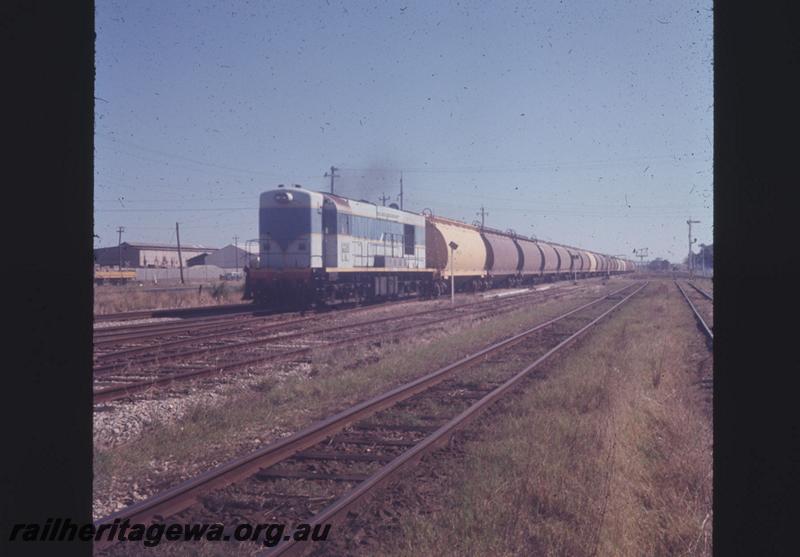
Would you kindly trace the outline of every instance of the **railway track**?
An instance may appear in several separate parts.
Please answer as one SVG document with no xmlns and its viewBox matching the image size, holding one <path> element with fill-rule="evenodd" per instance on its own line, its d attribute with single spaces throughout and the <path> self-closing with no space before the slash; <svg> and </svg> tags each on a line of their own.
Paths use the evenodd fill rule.
<svg viewBox="0 0 800 557">
<path fill-rule="evenodd" d="M 675 284 L 690 307 L 700 328 L 703 332 L 708 340 L 713 343 L 713 297 L 690 282 L 687 283 L 693 288 L 688 291 L 682 287 L 679 281 L 675 280 Z"/>
<path fill-rule="evenodd" d="M 154 325 L 142 325 L 140 329 L 125 328 L 118 331 L 110 329 L 107 333 L 95 334 L 94 338 L 95 356 L 107 357 L 107 354 L 112 354 L 115 347 L 123 349 L 147 346 L 154 351 L 160 346 L 176 340 L 182 340 L 213 333 L 223 334 L 227 331 L 233 331 L 264 324 L 272 326 L 287 325 L 317 319 L 325 313 L 317 312 L 310 316 L 304 316 L 294 313 L 275 314 L 268 312 L 252 312 L 244 315 L 240 314 L 222 317 L 189 319 Z M 353 310 L 340 310 L 337 314 L 344 314 Z M 156 339 L 163 342 L 141 342 Z"/>
<path fill-rule="evenodd" d="M 307 316 L 297 312 L 280 312 L 273 310 L 259 310 L 251 307 L 251 311 L 245 312 L 237 312 L 220 316 L 188 318 L 166 322 L 152 323 L 142 323 L 112 327 L 99 328 L 94 330 L 93 343 L 95 347 L 105 347 L 116 344 L 123 345 L 154 338 L 165 339 L 172 336 L 183 338 L 201 332 L 205 333 L 217 330 L 221 332 L 229 325 L 233 328 L 239 327 L 249 320 L 285 319 L 286 324 L 317 319 L 319 315 L 328 313 L 339 316 L 383 305 L 375 303 L 367 305 L 340 307 L 333 309 L 314 310 L 311 315 Z M 396 307 L 399 302 L 392 302 Z M 417 300 L 409 300 L 410 304 Z"/>
<path fill-rule="evenodd" d="M 704 290 L 699 287 L 694 283 L 690 281 L 687 281 L 687 284 L 706 299 L 713 302 L 713 296 Z"/>
<path fill-rule="evenodd" d="M 253 311 L 253 303 L 249 303 L 206 306 L 198 306 L 183 308 L 144 310 L 133 311 L 108 314 L 98 314 L 94 315 L 94 322 L 125 321 L 142 319 L 165 318 L 172 318 L 176 317 L 181 318 L 201 316 L 220 315 L 241 312 Z"/>
<path fill-rule="evenodd" d="M 611 314 L 647 285 L 638 282 L 611 292 L 431 373 L 365 401 L 250 454 L 219 466 L 162 493 L 98 520 L 96 526 L 115 522 L 147 523 L 154 520 L 161 521 L 226 524 L 226 535 L 231 535 L 236 523 L 330 524 L 340 521 L 353 509 L 429 452 L 447 442 L 450 436 L 523 382 L 542 364 Z M 277 546 L 267 551 L 269 555 L 300 554 L 311 547 L 285 539 Z M 107 549 L 112 542 L 102 541 L 95 545 L 97 550 Z"/>
<path fill-rule="evenodd" d="M 127 356 L 139 355 L 141 361 L 142 355 L 148 353 L 165 357 L 161 352 L 167 349 L 222 337 L 229 334 L 248 333 L 262 333 L 282 327 L 292 327 L 318 320 L 322 314 L 336 320 L 355 312 L 361 312 L 369 308 L 361 307 L 342 309 L 330 313 L 318 311 L 309 316 L 291 315 L 281 314 L 278 318 L 270 314 L 263 316 L 255 314 L 248 316 L 219 317 L 211 319 L 195 319 L 154 326 L 146 326 L 142 332 L 125 330 L 119 332 L 113 331 L 107 334 L 96 335 L 94 341 L 95 350 L 94 359 L 95 363 L 123 359 Z M 454 306 L 441 306 L 433 309 L 420 311 L 417 316 L 448 309 Z M 462 307 L 477 303 L 490 303 L 485 299 L 481 302 L 469 302 L 455 307 Z M 155 338 L 161 341 L 155 343 L 149 340 Z M 559 292 L 568 292 L 567 288 Z"/>
<path fill-rule="evenodd" d="M 230 319 L 243 315 L 252 314 L 257 317 L 269 315 L 287 315 L 286 311 L 262 308 L 249 303 L 214 306 L 199 306 L 184 308 L 145 310 L 108 314 L 94 314 L 95 323 L 152 319 L 170 319 L 174 321 L 153 323 L 139 323 L 95 328 L 93 332 L 95 343 L 109 341 L 118 335 L 121 339 L 130 333 L 130 338 L 146 338 L 150 332 L 153 338 L 174 329 L 181 329 L 185 325 L 191 323 L 197 325 Z M 398 304 L 394 302 L 377 302 L 357 304 L 344 303 L 332 308 L 321 310 L 314 310 L 315 315 L 321 312 L 334 311 L 342 313 L 348 311 L 356 311 L 389 303 Z M 419 298 L 409 298 L 405 302 L 416 302 Z M 460 293 L 455 297 L 459 298 L 465 295 Z M 287 312 L 292 315 L 297 312 Z"/>
<path fill-rule="evenodd" d="M 255 364 L 308 357 L 315 348 L 329 348 L 366 340 L 389 339 L 408 331 L 421 331 L 453 320 L 468 318 L 477 319 L 489 317 L 515 308 L 528 299 L 542 300 L 563 295 L 568 291 L 562 289 L 552 292 L 523 294 L 498 300 L 492 299 L 455 306 L 445 305 L 400 316 L 385 317 L 348 323 L 337 320 L 344 312 L 331 315 L 331 320 L 321 327 L 303 327 L 320 316 L 314 316 L 273 324 L 258 325 L 248 330 L 240 329 L 212 333 L 169 342 L 153 347 L 145 346 L 99 355 L 95 361 L 95 403 L 107 402 L 149 390 L 162 388 L 172 384 L 239 370 Z M 185 346 L 193 343 L 200 343 L 195 346 Z M 286 327 L 296 327 L 293 331 Z M 439 318 L 438 313 L 446 314 Z"/>
<path fill-rule="evenodd" d="M 155 350 L 159 345 L 166 344 L 174 340 L 183 340 L 201 333 L 204 335 L 213 332 L 223 333 L 228 329 L 233 330 L 261 322 L 273 322 L 277 324 L 289 325 L 319 319 L 321 315 L 343 316 L 350 313 L 363 311 L 384 305 L 377 303 L 366 305 L 360 305 L 312 310 L 308 316 L 301 312 L 281 312 L 274 310 L 261 310 L 253 308 L 248 312 L 212 317 L 189 318 L 167 322 L 137 324 L 95 329 L 93 343 L 96 349 L 95 356 L 110 351 L 109 346 L 120 345 L 124 348 L 135 348 L 142 345 L 140 341 L 156 338 L 165 342 L 155 345 L 151 342 L 143 344 Z M 392 302 L 393 307 L 403 306 L 403 302 Z M 420 303 L 416 300 L 409 300 L 404 303 Z"/>
<path fill-rule="evenodd" d="M 692 289 L 687 290 L 682 287 L 678 280 L 674 280 L 675 284 L 692 311 L 699 329 L 702 331 L 706 339 L 706 345 L 710 350 L 713 346 L 713 298 L 710 294 L 699 288 L 689 280 L 687 283 Z M 713 377 L 704 377 L 697 382 L 704 389 L 713 389 Z"/>
</svg>

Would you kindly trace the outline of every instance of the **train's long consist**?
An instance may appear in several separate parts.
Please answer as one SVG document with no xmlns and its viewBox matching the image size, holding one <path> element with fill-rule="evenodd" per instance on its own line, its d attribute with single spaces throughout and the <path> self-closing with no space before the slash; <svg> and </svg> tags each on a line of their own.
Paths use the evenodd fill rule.
<svg viewBox="0 0 800 557">
<path fill-rule="evenodd" d="M 246 268 L 245 298 L 269 305 L 308 305 L 344 301 L 359 301 L 415 295 L 438 296 L 448 291 L 451 273 L 457 290 L 480 290 L 500 286 L 512 286 L 537 282 L 628 273 L 634 270 L 633 262 L 584 250 L 470 225 L 446 218 L 423 215 L 330 194 L 310 191 L 297 186 L 289 188 L 280 187 L 261 194 L 259 222 L 259 267 Z"/>
</svg>

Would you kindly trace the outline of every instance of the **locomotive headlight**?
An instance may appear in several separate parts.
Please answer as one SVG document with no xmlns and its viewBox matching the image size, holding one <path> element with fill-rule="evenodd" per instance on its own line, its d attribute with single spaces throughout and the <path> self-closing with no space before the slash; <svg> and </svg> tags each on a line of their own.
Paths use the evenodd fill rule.
<svg viewBox="0 0 800 557">
<path fill-rule="evenodd" d="M 280 203 L 286 203 L 290 202 L 293 198 L 292 193 L 290 192 L 280 191 L 282 192 L 277 192 L 274 196 L 275 200 Z"/>
</svg>

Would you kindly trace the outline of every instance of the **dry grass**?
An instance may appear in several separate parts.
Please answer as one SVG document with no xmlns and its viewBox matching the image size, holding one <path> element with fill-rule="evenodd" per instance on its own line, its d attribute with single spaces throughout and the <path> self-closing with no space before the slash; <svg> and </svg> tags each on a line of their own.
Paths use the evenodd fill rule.
<svg viewBox="0 0 800 557">
<path fill-rule="evenodd" d="M 704 290 L 709 293 L 713 295 L 713 279 L 709 278 L 698 277 L 692 280 L 696 285 Z"/>
<path fill-rule="evenodd" d="M 546 380 L 533 382 L 502 413 L 486 417 L 460 450 L 431 458 L 404 490 L 415 493 L 399 521 L 373 533 L 362 554 L 419 555 L 421 547 L 430 555 L 711 555 L 711 425 L 697 387 L 696 349 L 703 350 L 691 318 L 670 283 L 655 284 L 567 355 L 550 364 Z M 372 504 L 361 516 L 377 517 L 387 498 Z"/>
<path fill-rule="evenodd" d="M 155 309 L 168 309 L 185 307 L 240 303 L 243 291 L 243 283 L 234 283 L 220 282 L 210 285 L 203 285 L 201 290 L 199 284 L 186 290 L 175 290 L 165 289 L 161 291 L 143 291 L 143 287 L 119 286 L 103 285 L 94 287 L 94 315 L 131 311 Z"/>
</svg>

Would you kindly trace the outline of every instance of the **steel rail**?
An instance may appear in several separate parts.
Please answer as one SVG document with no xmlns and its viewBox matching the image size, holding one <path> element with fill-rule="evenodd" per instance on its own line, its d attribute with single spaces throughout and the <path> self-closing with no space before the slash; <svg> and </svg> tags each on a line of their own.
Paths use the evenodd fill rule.
<svg viewBox="0 0 800 557">
<path fill-rule="evenodd" d="M 111 346 L 128 342 L 181 334 L 215 330 L 234 329 L 250 323 L 265 319 L 271 316 L 258 316 L 241 318 L 237 315 L 216 320 L 212 322 L 207 321 L 193 322 L 182 321 L 173 323 L 169 326 L 155 327 L 139 331 L 121 331 L 104 335 L 94 336 L 93 345 L 97 347 Z"/>
<path fill-rule="evenodd" d="M 650 283 L 646 282 L 634 291 L 624 296 L 619 302 L 549 350 L 543 355 L 431 434 L 383 467 L 342 497 L 321 511 L 309 522 L 312 526 L 339 522 L 345 518 L 347 513 L 382 486 L 388 483 L 406 468 L 420 461 L 423 455 L 445 444 L 453 433 L 466 425 L 510 390 L 515 387 L 528 375 L 542 364 L 608 316 Z M 274 557 L 280 555 L 299 555 L 313 548 L 307 544 L 303 545 L 292 539 L 281 542 L 278 546 L 256 554 L 265 557 Z"/>
<path fill-rule="evenodd" d="M 114 342 L 127 340 L 123 337 L 130 336 L 137 339 L 139 335 L 145 339 L 147 334 L 167 332 L 171 329 L 179 329 L 192 326 L 218 325 L 233 321 L 243 316 L 247 317 L 251 315 L 256 318 L 272 317 L 280 314 L 253 311 L 251 312 L 242 312 L 218 316 L 206 317 L 184 318 L 164 322 L 150 323 L 98 328 L 93 330 L 93 336 L 95 344 Z"/>
<path fill-rule="evenodd" d="M 229 323 L 231 327 L 238 326 L 242 323 L 236 323 L 236 319 L 241 316 L 250 313 L 253 318 L 246 321 L 255 321 L 266 318 L 284 315 L 288 316 L 287 320 L 279 323 L 288 324 L 314 319 L 321 314 L 332 312 L 338 315 L 364 310 L 380 304 L 370 304 L 356 307 L 316 309 L 310 316 L 291 317 L 290 315 L 301 312 L 282 312 L 253 306 L 251 311 L 239 312 L 219 316 L 188 318 L 162 323 L 150 323 L 101 328 L 93 330 L 95 346 L 118 343 L 130 340 L 137 340 L 156 337 L 166 334 L 177 333 L 189 327 L 196 331 L 207 330 L 225 326 Z"/>
<path fill-rule="evenodd" d="M 95 322 L 112 321 L 120 321 L 151 318 L 153 310 L 138 310 L 136 311 L 122 312 L 107 314 L 94 314 L 93 319 Z"/>
<path fill-rule="evenodd" d="M 358 311 L 362 311 L 379 304 L 371 304 L 356 307 L 338 308 L 329 308 L 313 310 L 313 314 L 305 317 L 291 317 L 291 314 L 300 313 L 296 311 L 290 311 L 282 312 L 253 306 L 252 311 L 240 312 L 219 316 L 187 318 L 176 321 L 157 323 L 149 323 L 100 328 L 93 331 L 95 345 L 110 344 L 127 340 L 135 340 L 160 336 L 173 330 L 177 332 L 190 326 L 197 330 L 204 330 L 218 326 L 222 326 L 229 321 L 233 325 L 238 317 L 251 313 L 254 320 L 285 315 L 293 322 L 313 319 L 322 314 L 333 312 L 337 315 Z M 281 323 L 289 325 L 289 320 Z"/>
<path fill-rule="evenodd" d="M 296 331 L 276 336 L 249 340 L 227 345 L 186 350 L 181 352 L 166 355 L 157 353 L 147 357 L 138 359 L 136 363 L 141 364 L 168 361 L 196 355 L 224 352 L 247 346 L 270 342 L 278 342 L 295 338 L 301 336 L 328 332 L 332 330 L 344 330 L 435 313 L 485 306 L 490 307 L 498 302 L 495 300 L 483 300 L 455 306 L 446 306 L 423 310 L 405 315 L 394 316 L 364 321 L 346 325 L 332 327 L 328 326 L 304 331 Z M 96 374 L 105 372 L 127 366 L 130 362 L 102 363 L 115 358 L 156 351 L 165 348 L 176 347 L 223 336 L 229 332 L 225 331 L 173 341 L 163 343 L 152 346 L 138 347 L 105 354 L 98 356 L 94 370 Z M 249 328 L 246 332 L 262 332 L 315 319 L 319 316 L 311 316 L 275 323 L 270 323 Z M 537 292 L 524 296 L 520 296 L 516 300 L 538 297 Z M 337 314 L 342 315 L 346 312 L 356 311 L 362 308 L 354 308 Z"/>
<path fill-rule="evenodd" d="M 100 314 L 94 315 L 94 321 L 98 322 L 101 321 L 130 320 L 144 318 L 175 317 L 180 317 L 185 315 L 202 314 L 207 313 L 211 315 L 218 313 L 233 312 L 237 310 L 250 311 L 255 307 L 252 303 L 244 303 L 240 304 L 230 304 L 220 305 L 198 306 L 183 308 L 157 309 L 149 310 L 141 310 L 108 314 Z"/>
<path fill-rule="evenodd" d="M 690 307 L 697 321 L 707 338 L 713 342 L 713 332 L 701 315 L 696 307 L 689 297 L 686 292 L 681 286 L 677 280 L 673 281 L 677 287 Z"/>
<path fill-rule="evenodd" d="M 240 307 L 244 310 L 240 313 L 247 313 L 251 311 L 258 313 L 271 312 L 270 315 L 277 315 L 283 313 L 294 313 L 279 311 L 273 308 L 259 306 L 249 303 L 214 306 L 196 306 L 185 308 L 174 308 L 132 311 L 110 314 L 94 314 L 94 322 L 119 321 L 153 318 L 181 318 L 185 320 L 196 319 L 215 319 L 213 313 L 222 312 L 219 318 L 223 318 L 238 315 L 239 311 L 226 314 L 226 310 L 232 310 Z M 340 312 L 356 310 L 383 305 L 388 302 L 372 302 L 352 307 L 350 302 L 343 302 L 332 308 L 325 308 L 325 311 L 336 310 Z M 160 324 L 145 323 L 139 324 L 121 325 L 117 327 L 106 327 L 95 329 L 94 334 L 105 334 L 104 331 L 113 331 L 119 329 L 131 329 L 152 327 Z M 206 312 L 212 314 L 207 316 L 193 317 L 183 317 L 184 313 L 191 315 L 192 312 L 197 313 Z M 423 300 L 415 295 L 397 301 L 410 302 Z"/>
<path fill-rule="evenodd" d="M 123 339 L 112 339 L 99 342 L 95 342 L 95 346 L 107 344 L 114 344 L 128 340 L 139 340 L 167 335 L 196 332 L 206 332 L 210 330 L 215 332 L 207 334 L 141 347 L 129 348 L 98 355 L 96 360 L 107 360 L 140 353 L 152 352 L 166 348 L 189 344 L 193 342 L 205 340 L 236 332 L 236 330 L 245 327 L 247 332 L 264 331 L 305 322 L 318 318 L 317 315 L 267 323 L 259 326 L 258 322 L 266 318 L 257 317 L 237 322 L 218 323 L 193 327 L 189 324 L 171 329 Z M 158 356 L 153 356 L 152 361 L 158 360 Z M 148 360 L 139 360 L 142 364 Z"/>
<path fill-rule="evenodd" d="M 153 379 L 108 387 L 94 391 L 93 402 L 97 403 L 108 402 L 164 385 L 237 370 L 253 364 L 280 360 L 309 353 L 316 349 L 334 347 L 354 342 L 366 340 L 382 336 L 388 336 L 413 329 L 419 329 L 456 319 L 463 318 L 464 314 L 455 314 L 443 318 L 421 323 L 415 323 L 388 331 L 380 331 L 330 342 L 323 345 L 305 347 L 279 353 L 268 354 L 221 366 L 217 366 L 175 374 Z M 301 333 L 250 341 L 244 344 L 255 344 L 275 340 L 283 340 L 291 336 L 299 336 Z M 495 300 L 462 305 L 455 309 L 466 308 L 474 305 L 496 303 Z M 376 323 L 376 320 L 369 322 L 361 322 L 362 326 Z M 421 313 L 430 313 L 443 308 L 435 308 Z M 379 320 L 388 321 L 398 318 L 393 317 Z"/>
<path fill-rule="evenodd" d="M 117 519 L 134 523 L 142 523 L 153 518 L 165 518 L 183 510 L 195 503 L 202 494 L 246 478 L 263 468 L 276 464 L 340 431 L 352 423 L 370 416 L 428 389 L 444 380 L 456 371 L 475 363 L 490 355 L 514 345 L 534 333 L 635 286 L 635 284 L 620 289 L 478 351 L 442 368 L 362 402 L 308 427 L 286 438 L 278 440 L 259 450 L 216 467 L 150 498 L 120 510 L 96 521 L 95 525 L 111 523 Z M 100 541 L 94 545 L 98 550 L 114 542 Z"/>
<path fill-rule="evenodd" d="M 698 292 L 707 299 L 713 302 L 713 296 L 700 288 L 690 281 L 686 281 L 688 282 L 686 283 Z"/>
<path fill-rule="evenodd" d="M 152 323 L 94 329 L 94 345 L 111 344 L 131 340 L 136 340 L 160 336 L 165 333 L 178 332 L 191 326 L 194 331 L 205 330 L 223 326 L 227 321 L 231 321 L 231 326 L 235 325 L 235 319 L 241 314 L 236 313 L 228 315 L 211 317 L 190 318 L 164 323 Z M 371 304 L 362 306 L 330 309 L 319 309 L 314 311 L 313 315 L 291 319 L 281 324 L 288 324 L 315 319 L 318 315 L 333 312 L 337 315 L 342 315 L 353 312 L 360 311 L 379 305 Z M 281 315 L 289 314 L 298 312 L 272 312 L 268 310 L 262 310 L 254 309 L 252 313 L 254 320 Z M 136 333 L 137 329 L 143 331 Z M 410 302 L 415 300 L 405 300 Z"/>
</svg>

